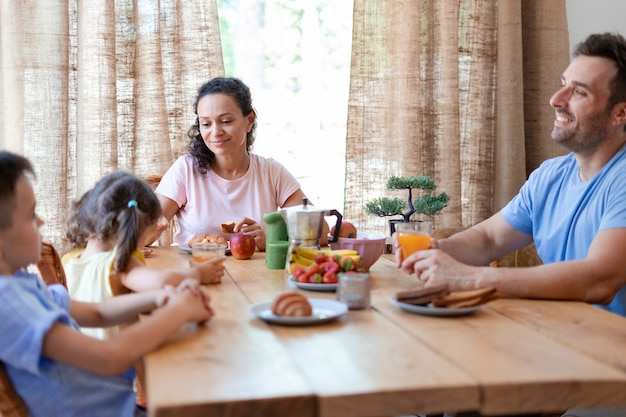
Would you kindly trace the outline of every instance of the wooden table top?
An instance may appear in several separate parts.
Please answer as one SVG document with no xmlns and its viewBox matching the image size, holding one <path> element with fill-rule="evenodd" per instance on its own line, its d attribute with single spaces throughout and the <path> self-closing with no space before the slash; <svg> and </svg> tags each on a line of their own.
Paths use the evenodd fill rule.
<svg viewBox="0 0 626 417">
<path fill-rule="evenodd" d="M 384 255 L 371 269 L 371 309 L 350 312 L 335 321 L 313 326 L 282 326 L 268 324 L 254 317 L 250 310 L 252 304 L 270 300 L 289 288 L 283 271 L 266 269 L 262 252 L 247 260 L 227 259 L 225 276 L 221 284 L 208 286 L 217 316 L 196 331 L 181 331 L 146 359 L 149 416 L 220 416 L 376 417 L 423 412 L 427 413 L 479 410 L 485 414 L 561 411 L 571 407 L 626 407 L 626 319 L 584 303 L 501 299 L 483 306 L 472 315 L 457 317 L 430 317 L 403 312 L 390 302 L 390 297 L 398 291 L 416 286 L 416 278 L 398 270 L 390 257 Z M 147 263 L 153 268 L 187 267 L 190 256 L 177 247 L 157 247 Z M 335 299 L 335 293 L 296 290 L 311 298 Z"/>
</svg>

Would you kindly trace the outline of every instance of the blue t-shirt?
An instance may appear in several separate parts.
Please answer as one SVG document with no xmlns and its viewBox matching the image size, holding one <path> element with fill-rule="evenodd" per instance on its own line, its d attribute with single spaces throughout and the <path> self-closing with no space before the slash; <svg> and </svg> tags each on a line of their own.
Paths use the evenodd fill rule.
<svg viewBox="0 0 626 417">
<path fill-rule="evenodd" d="M 54 323 L 59 322 L 76 329 L 77 325 L 69 315 L 70 297 L 62 285 L 54 285 L 48 288 L 39 276 L 25 272 L 19 272 L 12 276 L 0 276 L 0 361 L 4 363 L 9 377 L 18 393 L 26 402 L 31 416 L 96 417 L 108 417 L 133 416 L 135 408 L 135 397 L 132 387 L 134 373 L 132 369 L 120 376 L 112 377 L 97 374 L 43 357 L 41 352 L 44 337 Z"/>
<path fill-rule="evenodd" d="M 501 214 L 510 225 L 521 232 L 532 235 L 539 255 L 544 263 L 585 259 L 592 241 L 598 232 L 605 229 L 626 227 L 626 146 L 623 146 L 613 158 L 588 182 L 581 181 L 579 177 L 579 169 L 573 153 L 546 161 L 532 173 L 517 195 L 502 209 Z M 602 307 L 621 315 L 626 315 L 626 285 L 618 293 L 610 304 Z"/>
</svg>

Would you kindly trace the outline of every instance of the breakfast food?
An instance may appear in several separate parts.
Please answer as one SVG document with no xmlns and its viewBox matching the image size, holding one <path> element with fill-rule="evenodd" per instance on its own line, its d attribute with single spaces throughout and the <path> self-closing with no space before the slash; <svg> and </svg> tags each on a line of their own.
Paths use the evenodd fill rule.
<svg viewBox="0 0 626 417">
<path fill-rule="evenodd" d="M 433 300 L 432 302 L 434 307 L 457 308 L 465 308 L 483 304 L 496 299 L 499 298 L 499 294 L 494 287 L 480 289 L 474 290 L 453 292 L 444 297 Z"/>
<path fill-rule="evenodd" d="M 193 237 L 188 243 L 190 247 L 195 243 L 203 243 L 201 242 L 210 243 L 215 243 L 223 245 L 228 246 L 228 240 L 222 236 L 217 234 L 204 234 Z"/>
<path fill-rule="evenodd" d="M 430 305 L 441 308 L 463 308 L 477 306 L 499 298 L 499 295 L 496 289 L 492 287 L 474 290 L 450 292 L 446 285 L 423 288 L 422 287 L 399 292 L 395 295 L 397 301 L 409 304 L 423 306 Z"/>
<path fill-rule="evenodd" d="M 222 223 L 221 226 L 221 231 L 224 233 L 234 233 L 235 222 L 233 221 L 229 221 L 231 222 Z"/>
<path fill-rule="evenodd" d="M 271 312 L 278 316 L 302 317 L 311 316 L 312 314 L 312 307 L 306 298 L 306 297 L 299 293 L 291 291 L 282 293 L 276 297 L 271 306 Z"/>
<path fill-rule="evenodd" d="M 435 300 L 449 295 L 450 293 L 447 285 L 441 285 L 432 287 L 422 288 L 423 287 L 398 292 L 396 295 L 396 301 L 414 305 L 427 305 Z"/>
</svg>

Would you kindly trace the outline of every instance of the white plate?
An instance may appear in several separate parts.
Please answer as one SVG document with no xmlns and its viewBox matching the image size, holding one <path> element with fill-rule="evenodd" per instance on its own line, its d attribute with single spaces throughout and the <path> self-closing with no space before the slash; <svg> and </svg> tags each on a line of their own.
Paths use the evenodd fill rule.
<svg viewBox="0 0 626 417">
<path fill-rule="evenodd" d="M 396 306 L 405 311 L 416 314 L 431 316 L 460 316 L 472 314 L 482 306 L 480 305 L 462 308 L 450 308 L 434 307 L 430 305 L 423 306 L 410 304 L 397 301 L 393 296 L 389 300 Z"/>
<path fill-rule="evenodd" d="M 343 315 L 348 311 L 347 304 L 332 300 L 309 298 L 308 300 L 312 306 L 313 312 L 311 316 L 303 317 L 296 317 L 278 316 L 271 312 L 271 306 L 272 302 L 263 302 L 252 305 L 250 309 L 253 315 L 261 320 L 274 324 L 285 325 L 312 325 L 324 323 L 334 320 Z"/>
<path fill-rule="evenodd" d="M 291 285 L 301 289 L 315 291 L 321 291 L 325 292 L 336 291 L 338 283 L 302 283 L 297 281 L 295 277 L 290 276 L 289 280 Z"/>
<path fill-rule="evenodd" d="M 179 245 L 179 247 L 184 251 L 190 254 L 192 253 L 192 250 L 190 246 L 186 243 Z M 225 252 L 226 255 L 231 255 L 230 246 L 229 248 L 230 243 L 228 242 L 227 248 Z"/>
</svg>

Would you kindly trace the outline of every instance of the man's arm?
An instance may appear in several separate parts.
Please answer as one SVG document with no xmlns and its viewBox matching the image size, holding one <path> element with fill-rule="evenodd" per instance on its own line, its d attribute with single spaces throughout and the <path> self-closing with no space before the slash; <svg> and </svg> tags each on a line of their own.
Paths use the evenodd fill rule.
<svg viewBox="0 0 626 417">
<path fill-rule="evenodd" d="M 403 262 L 402 268 L 408 272 L 416 272 L 418 278 L 428 286 L 448 284 L 451 290 L 465 290 L 495 286 L 503 297 L 573 300 L 591 303 L 606 304 L 610 302 L 620 288 L 626 284 L 626 271 L 624 257 L 626 250 L 626 228 L 607 229 L 598 233 L 592 243 L 585 259 L 559 262 L 527 268 L 495 268 L 473 265 L 482 265 L 528 243 L 527 235 L 516 232 L 511 233 L 493 232 L 500 221 L 506 223 L 501 216 L 496 215 L 491 219 L 453 237 L 434 243 L 443 250 L 432 250 L 420 251 L 412 255 Z"/>
<path fill-rule="evenodd" d="M 523 298 L 535 298 L 569 300 L 574 300 L 597 304 L 606 304 L 610 303 L 620 288 L 626 285 L 626 268 L 624 268 L 624 254 L 626 250 L 626 228 L 603 230 L 596 235 L 585 259 L 551 263 L 530 268 L 484 268 L 476 274 L 476 287 L 495 286 L 503 296 Z"/>
<path fill-rule="evenodd" d="M 508 224 L 501 214 L 498 213 L 488 219 L 468 229 L 453 235 L 446 239 L 438 240 L 432 245 L 439 248 L 461 262 L 475 266 L 487 265 L 491 262 L 516 250 L 524 247 L 532 242 L 532 236 L 519 231 Z"/>
</svg>

